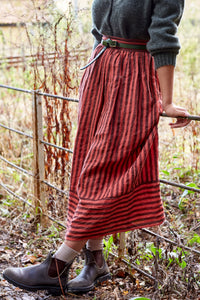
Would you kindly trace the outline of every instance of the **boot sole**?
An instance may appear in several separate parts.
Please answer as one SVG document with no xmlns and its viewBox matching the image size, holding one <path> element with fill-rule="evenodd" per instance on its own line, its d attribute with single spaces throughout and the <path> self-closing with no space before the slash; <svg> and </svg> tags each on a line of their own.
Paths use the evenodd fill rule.
<svg viewBox="0 0 200 300">
<path fill-rule="evenodd" d="M 3 278 L 10 283 L 15 286 L 20 288 L 24 290 L 31 291 L 36 292 L 34 291 L 41 290 L 47 290 L 49 294 L 56 296 L 58 296 L 62 294 L 62 292 L 60 287 L 44 286 L 34 286 L 34 287 L 32 286 L 24 285 L 20 283 L 14 281 L 9 278 L 3 274 Z M 65 287 L 63 287 L 63 290 L 65 290 Z"/>
<path fill-rule="evenodd" d="M 103 282 L 108 280 L 111 279 L 111 275 L 110 274 L 106 274 L 106 275 L 101 276 L 97 278 L 96 279 L 92 285 L 86 287 L 74 288 L 70 288 L 68 289 L 67 287 L 67 292 L 70 293 L 76 293 L 74 294 L 82 293 L 86 293 L 92 290 L 97 286 Z"/>
</svg>

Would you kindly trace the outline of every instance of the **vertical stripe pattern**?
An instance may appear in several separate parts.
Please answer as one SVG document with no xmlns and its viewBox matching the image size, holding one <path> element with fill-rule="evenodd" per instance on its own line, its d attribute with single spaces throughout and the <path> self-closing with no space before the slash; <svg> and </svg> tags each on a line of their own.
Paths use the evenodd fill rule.
<svg viewBox="0 0 200 300">
<path fill-rule="evenodd" d="M 80 87 L 80 98 L 78 120 L 78 128 L 75 143 L 71 179 L 66 236 L 67 240 L 80 240 L 100 237 L 104 235 L 162 224 L 164 218 L 163 206 L 161 202 L 158 169 L 158 135 L 157 128 L 160 111 L 160 101 L 159 87 L 153 59 L 147 51 L 137 51 L 123 48 L 117 49 L 108 48 L 98 60 L 85 70 Z M 103 48 L 100 44 L 94 52 L 92 59 Z"/>
</svg>

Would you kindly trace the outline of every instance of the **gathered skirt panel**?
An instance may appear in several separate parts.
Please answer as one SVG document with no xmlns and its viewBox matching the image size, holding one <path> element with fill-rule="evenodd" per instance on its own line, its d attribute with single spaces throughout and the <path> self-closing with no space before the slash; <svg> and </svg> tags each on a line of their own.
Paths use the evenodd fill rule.
<svg viewBox="0 0 200 300">
<path fill-rule="evenodd" d="M 127 49 L 116 49 L 108 48 L 98 60 L 85 70 L 81 83 L 77 133 L 75 143 L 71 179 L 69 199 L 66 238 L 70 240 L 80 240 L 99 237 L 109 234 L 158 225 L 164 221 L 164 214 L 160 194 L 158 163 L 158 132 L 157 128 L 160 112 L 160 92 L 153 59 L 147 51 L 135 51 Z M 100 44 L 94 52 L 92 59 L 103 48 Z"/>
</svg>

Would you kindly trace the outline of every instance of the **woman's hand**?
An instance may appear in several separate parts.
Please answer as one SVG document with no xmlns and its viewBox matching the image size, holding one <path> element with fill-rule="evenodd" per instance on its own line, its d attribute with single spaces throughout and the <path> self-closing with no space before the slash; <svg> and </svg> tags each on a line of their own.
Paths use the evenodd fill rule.
<svg viewBox="0 0 200 300">
<path fill-rule="evenodd" d="M 177 119 L 175 123 L 169 123 L 169 124 L 171 128 L 179 128 L 187 126 L 191 121 L 191 120 L 184 118 L 178 118 L 181 117 L 185 117 L 189 116 L 189 114 L 185 108 L 177 106 L 172 103 L 170 104 L 169 104 L 165 107 L 163 107 L 164 110 L 167 115 L 167 116 L 171 117 L 175 117 Z"/>
<path fill-rule="evenodd" d="M 175 123 L 169 123 L 172 129 L 173 128 L 179 128 L 187 126 L 190 122 L 192 120 L 190 120 L 183 118 L 178 118 L 181 117 L 185 117 L 189 115 L 189 114 L 186 109 L 178 106 L 174 105 L 172 100 L 173 98 L 173 91 L 174 71 L 174 66 L 170 65 L 166 65 L 159 68 L 158 68 L 157 72 L 159 80 L 161 93 L 162 95 L 162 105 L 165 112 L 169 117 L 174 117 L 177 119 Z"/>
</svg>

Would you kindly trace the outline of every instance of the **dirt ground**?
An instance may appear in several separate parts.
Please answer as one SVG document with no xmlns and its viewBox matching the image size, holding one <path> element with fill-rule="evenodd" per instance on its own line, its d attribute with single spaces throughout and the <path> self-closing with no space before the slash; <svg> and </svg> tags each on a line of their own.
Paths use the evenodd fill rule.
<svg viewBox="0 0 200 300">
<path fill-rule="evenodd" d="M 35 293 L 24 291 L 13 286 L 3 279 L 2 274 L 3 270 L 9 266 L 24 266 L 36 264 L 44 260 L 50 250 L 56 249 L 62 242 L 64 235 L 64 230 L 57 231 L 53 225 L 47 229 L 38 229 L 37 234 L 33 228 L 33 217 L 26 207 L 22 207 L 19 203 L 6 200 L 2 197 L 0 201 L 0 299 L 5 300 L 39 300 L 43 299 L 54 300 L 68 299 L 115 300 L 129 300 L 134 297 L 141 296 L 154 300 L 200 300 L 200 254 L 181 250 L 180 247 L 173 246 L 140 230 L 126 234 L 126 254 L 130 264 L 126 264 L 114 258 L 110 253 L 108 256 L 108 263 L 112 277 L 112 279 L 98 287 L 95 290 L 83 295 L 75 295 L 51 296 L 42 291 Z M 191 211 L 190 207 L 184 213 L 179 216 L 177 206 L 170 204 L 170 196 L 165 203 L 167 222 L 169 222 L 154 230 L 166 237 L 186 244 L 186 233 L 188 240 L 194 241 L 194 235 L 197 240 L 191 245 L 200 252 L 198 237 L 199 230 L 196 235 L 188 230 L 194 222 L 195 215 L 200 211 L 197 208 L 191 216 Z M 70 279 L 75 277 L 80 271 L 84 262 L 83 256 L 81 254 L 73 265 L 70 274 Z M 143 275 L 136 270 L 133 265 L 137 266 L 141 270 L 153 276 L 157 280 L 157 284 L 147 276 Z M 115 247 L 112 247 L 112 252 L 117 253 Z M 170 220 L 171 232 L 168 230 Z M 172 235 L 177 235 L 176 240 Z M 149 248 L 149 242 L 151 242 L 151 248 Z"/>
<path fill-rule="evenodd" d="M 31 244 L 30 239 L 22 234 L 23 228 L 19 228 L 19 223 L 11 225 L 9 219 L 0 217 L 0 234 L 1 238 L 0 251 L 0 299 L 7 300 L 37 300 L 46 299 L 50 300 L 71 299 L 75 300 L 78 299 L 103 299 L 107 300 L 116 299 L 129 299 L 135 296 L 140 296 L 146 294 L 139 282 L 141 277 L 137 274 L 135 278 L 128 274 L 127 266 L 112 259 L 108 259 L 108 263 L 112 274 L 113 274 L 112 279 L 98 287 L 94 290 L 84 295 L 76 295 L 54 296 L 49 295 L 42 291 L 35 293 L 24 291 L 13 286 L 3 279 L 2 271 L 9 266 L 21 266 L 30 265 L 31 260 L 33 264 L 44 259 L 50 249 L 47 249 L 50 245 L 44 250 L 42 245 L 43 241 L 32 233 L 31 236 Z M 71 278 L 75 276 L 78 269 L 79 271 L 83 265 L 83 257 L 81 256 L 74 264 L 70 276 Z M 30 242 L 30 254 L 27 254 L 27 246 Z M 149 281 L 147 289 L 152 290 L 151 286 Z M 37 260 L 32 253 L 37 253 Z M 143 279 L 141 278 L 141 282 L 144 285 Z M 35 242 L 32 241 L 35 236 Z M 47 246 L 47 241 L 44 242 Z M 37 243 L 40 243 L 39 248 Z"/>
</svg>

